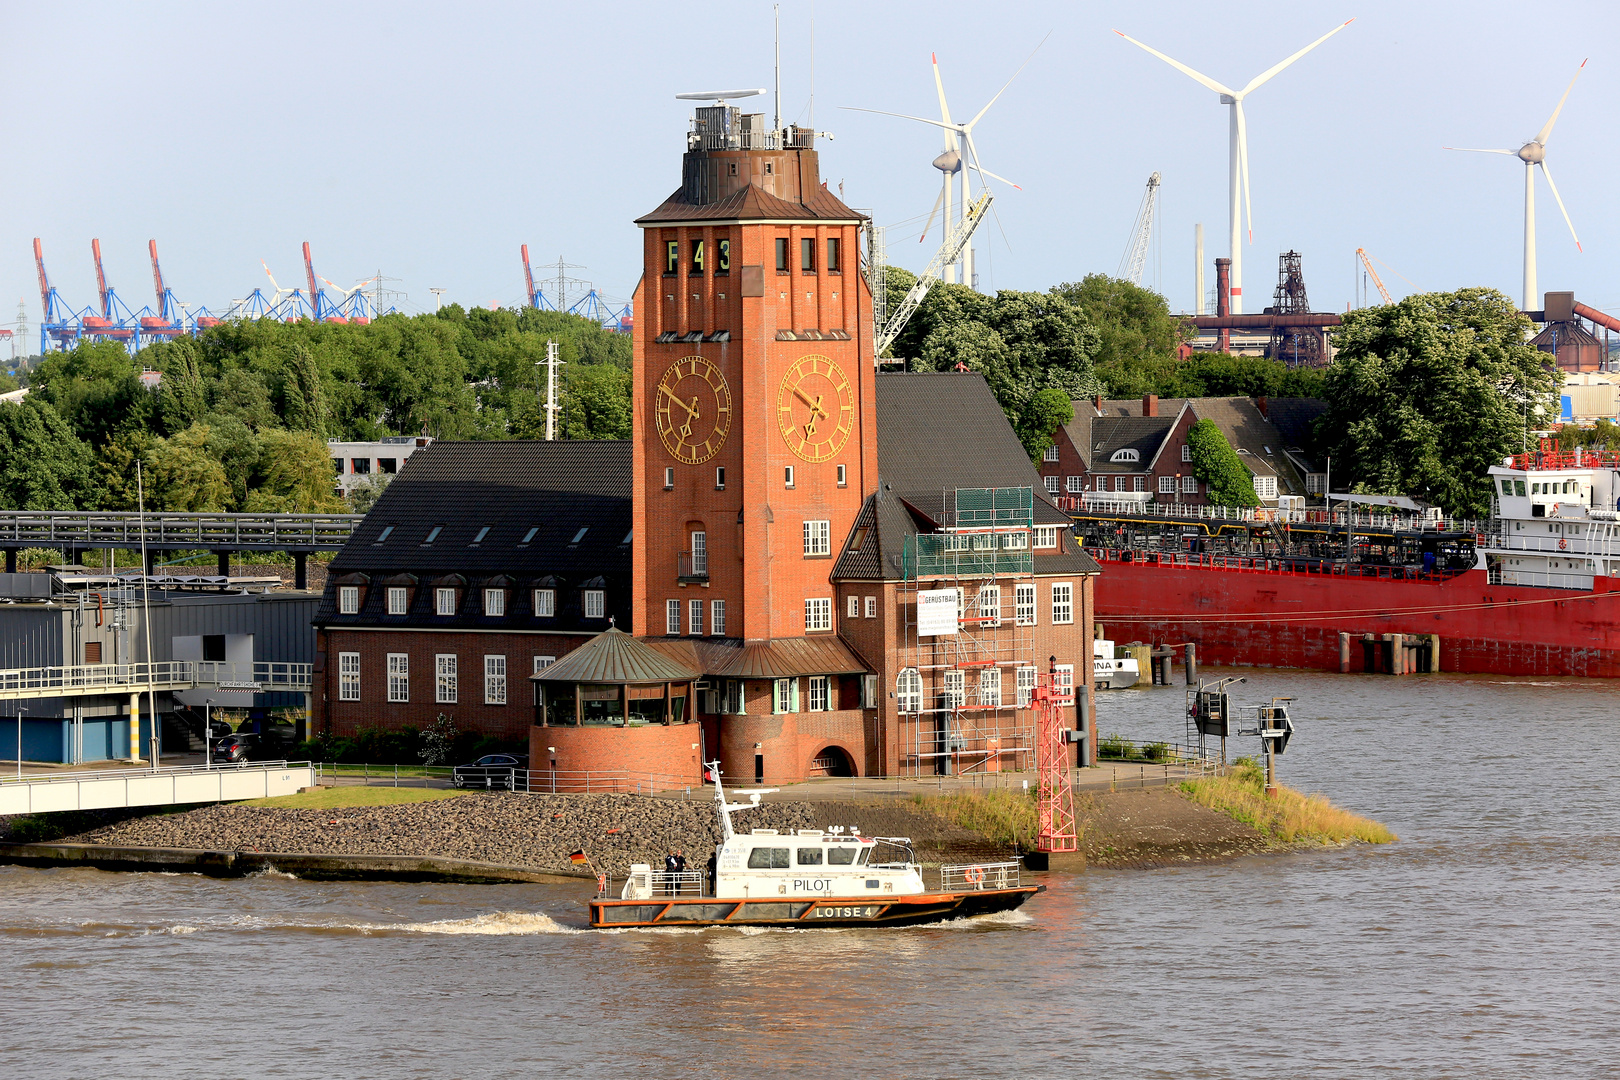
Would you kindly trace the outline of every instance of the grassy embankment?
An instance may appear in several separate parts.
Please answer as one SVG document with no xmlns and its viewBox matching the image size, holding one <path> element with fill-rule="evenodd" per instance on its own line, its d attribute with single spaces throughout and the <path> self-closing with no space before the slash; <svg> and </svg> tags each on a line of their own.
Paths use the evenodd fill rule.
<svg viewBox="0 0 1620 1080">
<path fill-rule="evenodd" d="M 1036 803 L 1033 794 L 1011 789 L 989 789 L 981 791 L 963 791 L 935 796 L 913 795 L 914 803 L 962 828 L 978 833 L 993 844 L 1032 844 L 1037 827 Z"/>
<path fill-rule="evenodd" d="M 1336 807 L 1322 795 L 1305 795 L 1279 784 L 1277 796 L 1267 797 L 1264 790 L 1264 769 L 1249 759 L 1240 759 L 1226 774 L 1214 778 L 1184 781 L 1179 787 L 1193 801 L 1252 826 L 1271 840 L 1287 844 L 1340 843 L 1352 840 L 1374 844 L 1391 843 L 1399 838 L 1384 825 Z"/>
<path fill-rule="evenodd" d="M 236 805 L 305 809 L 325 809 L 406 804 L 445 799 L 462 795 L 462 791 L 435 789 L 354 786 L 350 787 L 323 787 L 286 796 L 248 800 Z"/>
</svg>

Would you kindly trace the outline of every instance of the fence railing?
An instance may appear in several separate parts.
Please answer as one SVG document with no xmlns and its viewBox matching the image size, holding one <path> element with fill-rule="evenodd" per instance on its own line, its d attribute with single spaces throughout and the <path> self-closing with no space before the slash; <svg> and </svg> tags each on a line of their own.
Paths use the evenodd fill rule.
<svg viewBox="0 0 1620 1080">
<path fill-rule="evenodd" d="M 250 692 L 284 691 L 308 692 L 312 685 L 312 664 L 270 662 L 240 663 L 177 660 L 120 664 L 62 665 L 0 670 L 0 694 L 13 698 L 35 691 L 41 696 L 141 690 L 150 685 L 167 689 L 209 686 L 225 691 Z"/>
<path fill-rule="evenodd" d="M 698 786 L 691 779 L 667 774 L 621 770 L 552 770 L 470 765 L 447 766 L 317 763 L 317 782 L 327 786 L 382 786 L 517 792 L 535 794 L 650 794 Z"/>
<path fill-rule="evenodd" d="M 1259 523 L 1350 525 L 1355 527 L 1474 532 L 1482 531 L 1484 524 L 1470 519 L 1448 519 L 1409 513 L 1385 513 L 1339 509 L 1330 511 L 1319 509 L 1242 508 L 1175 502 L 1141 502 L 1137 498 L 1109 499 L 1072 495 L 1053 497 L 1059 508 L 1073 513 L 1120 514 L 1158 518 L 1170 518 Z M 1143 493 L 1119 493 L 1136 497 Z"/>
<path fill-rule="evenodd" d="M 1444 581 L 1467 571 L 1460 569 L 1439 569 L 1428 571 L 1416 566 L 1394 566 L 1365 563 L 1348 564 L 1302 557 L 1231 556 L 1164 551 L 1087 547 L 1086 551 L 1100 562 L 1129 562 L 1176 568 L 1196 568 L 1222 571 L 1308 577 L 1342 577 L 1405 581 Z"/>
<path fill-rule="evenodd" d="M 336 550 L 345 545 L 364 515 L 334 514 L 245 514 L 151 513 L 144 515 L 144 541 L 149 548 L 228 548 L 234 550 Z M 0 511 L 0 545 L 37 547 L 139 547 L 143 539 L 143 516 L 133 513 L 85 512 Z"/>
<path fill-rule="evenodd" d="M 1021 861 L 1016 860 L 965 864 L 942 864 L 940 868 L 941 890 L 946 891 L 970 891 L 1015 888 L 1021 885 Z"/>
</svg>

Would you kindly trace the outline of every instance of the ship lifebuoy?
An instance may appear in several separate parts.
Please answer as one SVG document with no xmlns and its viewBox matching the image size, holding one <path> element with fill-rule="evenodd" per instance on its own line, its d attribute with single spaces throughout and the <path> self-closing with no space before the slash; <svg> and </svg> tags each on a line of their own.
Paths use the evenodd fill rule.
<svg viewBox="0 0 1620 1080">
<path fill-rule="evenodd" d="M 1567 550 L 1567 539 L 1563 538 L 1560 538 L 1559 543 L 1559 550 Z"/>
<path fill-rule="evenodd" d="M 967 883 L 975 885 L 983 883 L 984 877 L 984 872 L 982 868 L 973 867 L 965 871 L 964 876 Z"/>
</svg>

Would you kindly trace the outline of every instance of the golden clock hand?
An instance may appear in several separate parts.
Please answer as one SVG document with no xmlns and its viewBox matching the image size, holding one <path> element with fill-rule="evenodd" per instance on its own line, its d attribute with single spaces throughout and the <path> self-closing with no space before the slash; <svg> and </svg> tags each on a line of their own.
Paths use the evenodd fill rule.
<svg viewBox="0 0 1620 1080">
<path fill-rule="evenodd" d="M 658 389 L 662 393 L 667 396 L 675 403 L 679 405 L 688 412 L 690 418 L 694 419 L 698 418 L 697 408 L 696 407 L 697 399 L 695 395 L 690 406 L 665 386 L 660 385 Z"/>
<path fill-rule="evenodd" d="M 800 388 L 794 387 L 795 396 L 812 408 L 813 415 L 818 415 L 824 419 L 828 415 L 821 405 L 822 395 L 819 395 L 813 400 L 806 395 Z"/>
</svg>

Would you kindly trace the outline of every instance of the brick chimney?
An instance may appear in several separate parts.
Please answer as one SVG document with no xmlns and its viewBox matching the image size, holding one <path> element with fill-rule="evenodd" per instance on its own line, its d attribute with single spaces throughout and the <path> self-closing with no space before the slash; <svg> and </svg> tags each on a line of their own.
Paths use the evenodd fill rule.
<svg viewBox="0 0 1620 1080">
<path fill-rule="evenodd" d="M 1101 414 L 1104 399 L 1100 393 L 1094 396 L 1092 403 L 1094 408 L 1097 413 Z"/>
<path fill-rule="evenodd" d="M 1262 416 L 1269 419 L 1268 400 L 1264 395 L 1254 398 L 1255 405 Z"/>
<path fill-rule="evenodd" d="M 1142 415 L 1145 417 L 1156 417 L 1158 414 L 1158 397 L 1154 394 L 1145 394 L 1142 400 Z"/>
</svg>

